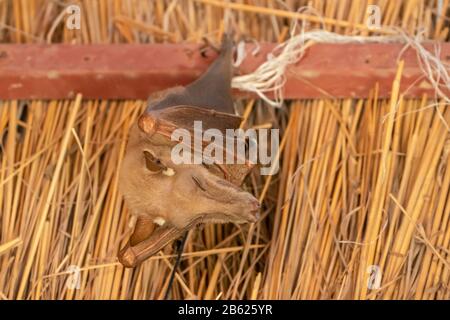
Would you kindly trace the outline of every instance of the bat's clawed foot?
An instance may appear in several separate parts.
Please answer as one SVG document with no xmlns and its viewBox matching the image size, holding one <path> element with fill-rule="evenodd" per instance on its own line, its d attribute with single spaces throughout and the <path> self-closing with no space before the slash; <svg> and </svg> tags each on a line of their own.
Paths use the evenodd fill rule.
<svg viewBox="0 0 450 320">
<path fill-rule="evenodd" d="M 221 45 L 217 45 L 214 43 L 207 37 L 206 36 L 202 37 L 203 44 L 200 48 L 200 52 L 203 57 L 208 57 L 207 53 L 210 48 L 218 54 L 222 53 L 223 52 L 232 48 L 234 44 L 233 39 L 233 34 L 234 33 L 230 32 L 228 33 L 224 33 L 222 37 Z"/>
<path fill-rule="evenodd" d="M 214 44 L 206 37 L 202 37 L 202 41 L 203 43 L 200 48 L 200 53 L 202 57 L 207 58 L 208 56 L 208 51 L 211 49 L 218 54 L 220 53 L 220 47 L 219 47 Z"/>
<path fill-rule="evenodd" d="M 217 53 L 219 53 L 221 49 L 220 48 L 220 47 L 211 42 L 206 36 L 202 37 L 203 45 L 204 48 L 208 48 L 208 47 L 215 51 Z"/>
</svg>

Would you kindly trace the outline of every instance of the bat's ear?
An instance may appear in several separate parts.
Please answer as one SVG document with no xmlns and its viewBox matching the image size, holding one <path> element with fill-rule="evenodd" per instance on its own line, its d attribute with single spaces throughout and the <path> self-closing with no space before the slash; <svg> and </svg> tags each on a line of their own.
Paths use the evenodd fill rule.
<svg viewBox="0 0 450 320">
<path fill-rule="evenodd" d="M 231 92 L 231 82 L 233 74 L 232 57 L 233 59 L 233 42 L 231 34 L 224 34 L 220 53 L 217 59 L 213 62 L 205 73 L 198 79 L 184 88 L 180 87 L 174 88 L 166 91 L 159 98 L 149 102 L 148 110 L 159 110 L 180 105 L 184 105 L 215 110 L 219 112 L 234 114 L 233 102 Z"/>
</svg>

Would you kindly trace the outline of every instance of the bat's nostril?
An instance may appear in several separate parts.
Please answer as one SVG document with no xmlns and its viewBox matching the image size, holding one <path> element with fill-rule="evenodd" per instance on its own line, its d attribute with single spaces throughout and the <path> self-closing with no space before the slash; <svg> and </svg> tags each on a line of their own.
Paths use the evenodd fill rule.
<svg viewBox="0 0 450 320">
<path fill-rule="evenodd" d="M 256 200 L 252 200 L 251 203 L 251 212 L 257 214 L 259 213 L 260 205 L 260 203 Z"/>
<path fill-rule="evenodd" d="M 258 220 L 259 220 L 260 216 L 260 211 L 259 209 L 255 209 L 251 211 L 250 217 L 249 221 L 254 223 L 255 222 Z"/>
<path fill-rule="evenodd" d="M 252 199 L 252 203 L 255 209 L 259 209 L 260 207 L 260 205 L 259 200 L 258 202 L 255 198 L 253 201 Z"/>
</svg>

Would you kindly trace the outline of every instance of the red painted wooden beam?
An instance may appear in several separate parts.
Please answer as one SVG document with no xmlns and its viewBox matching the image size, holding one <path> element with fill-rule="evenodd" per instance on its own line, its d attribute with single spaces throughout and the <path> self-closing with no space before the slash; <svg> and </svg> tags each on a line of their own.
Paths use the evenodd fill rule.
<svg viewBox="0 0 450 320">
<path fill-rule="evenodd" d="M 186 84 L 197 78 L 208 66 L 217 54 L 208 49 L 205 58 L 200 52 L 198 45 L 178 44 L 128 45 L 0 45 L 0 99 L 51 99 L 70 98 L 80 91 L 85 98 L 120 99 L 146 99 L 150 93 L 173 86 Z M 311 47 L 300 62 L 289 68 L 287 74 L 288 80 L 285 87 L 285 98 L 292 99 L 332 97 L 366 97 L 378 82 L 380 96 L 388 98 L 396 71 L 396 61 L 403 46 L 399 44 L 348 44 L 342 45 L 318 44 Z M 415 51 L 409 49 L 401 56 L 405 61 L 402 83 L 402 90 L 411 86 L 406 95 L 410 97 L 418 97 L 424 93 L 433 94 L 432 88 L 425 80 L 419 67 Z M 245 74 L 253 70 L 264 61 L 274 45 L 265 43 L 256 57 L 249 54 L 237 73 Z M 442 43 L 441 59 L 450 64 L 450 43 Z"/>
</svg>

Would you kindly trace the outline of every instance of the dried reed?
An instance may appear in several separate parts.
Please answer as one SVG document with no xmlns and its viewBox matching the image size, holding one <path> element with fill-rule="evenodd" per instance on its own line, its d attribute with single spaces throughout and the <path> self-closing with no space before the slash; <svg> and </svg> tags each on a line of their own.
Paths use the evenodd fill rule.
<svg viewBox="0 0 450 320">
<path fill-rule="evenodd" d="M 450 299 L 450 138 L 442 119 L 450 123 L 450 111 L 443 101 L 435 108 L 427 107 L 430 99 L 405 100 L 397 89 L 402 67 L 401 62 L 390 100 L 378 99 L 375 87 L 370 99 L 294 101 L 275 111 L 260 101 L 238 101 L 237 106 L 246 119 L 245 126 L 268 125 L 281 128 L 282 134 L 279 175 L 268 177 L 252 174 L 246 186 L 263 201 L 262 219 L 254 225 L 213 225 L 191 233 L 172 292 L 174 298 L 225 299 Z M 163 297 L 174 260 L 170 247 L 134 270 L 127 270 L 117 263 L 115 255 L 130 233 L 128 211 L 118 190 L 117 170 L 123 158 L 128 131 L 145 105 L 143 101 L 84 101 L 79 97 L 73 101 L 0 101 L 1 162 L 0 175 L 0 299 L 157 299 Z M 13 43 L 42 42 L 92 43 L 200 41 L 204 35 L 216 41 L 223 30 L 224 7 L 228 7 L 233 24 L 241 33 L 257 40 L 278 41 L 285 39 L 291 20 L 300 17 L 316 28 L 322 23 L 310 15 L 294 13 L 299 6 L 308 5 L 324 17 L 325 29 L 343 34 L 370 34 L 364 25 L 368 3 L 380 5 L 383 26 L 399 26 L 411 33 L 425 27 L 427 38 L 445 41 L 449 40 L 449 1 L 445 0 L 438 11 L 438 1 L 289 1 L 259 0 L 237 1 L 232 4 L 209 0 L 193 1 L 86 0 L 78 2 L 82 9 L 82 30 L 68 30 L 59 16 L 69 1 L 33 0 L 2 0 L 0 4 L 0 41 Z M 79 289 L 66 285 L 73 278 L 69 266 L 80 267 Z M 381 272 L 381 287 L 370 285 L 372 270 Z"/>
</svg>

